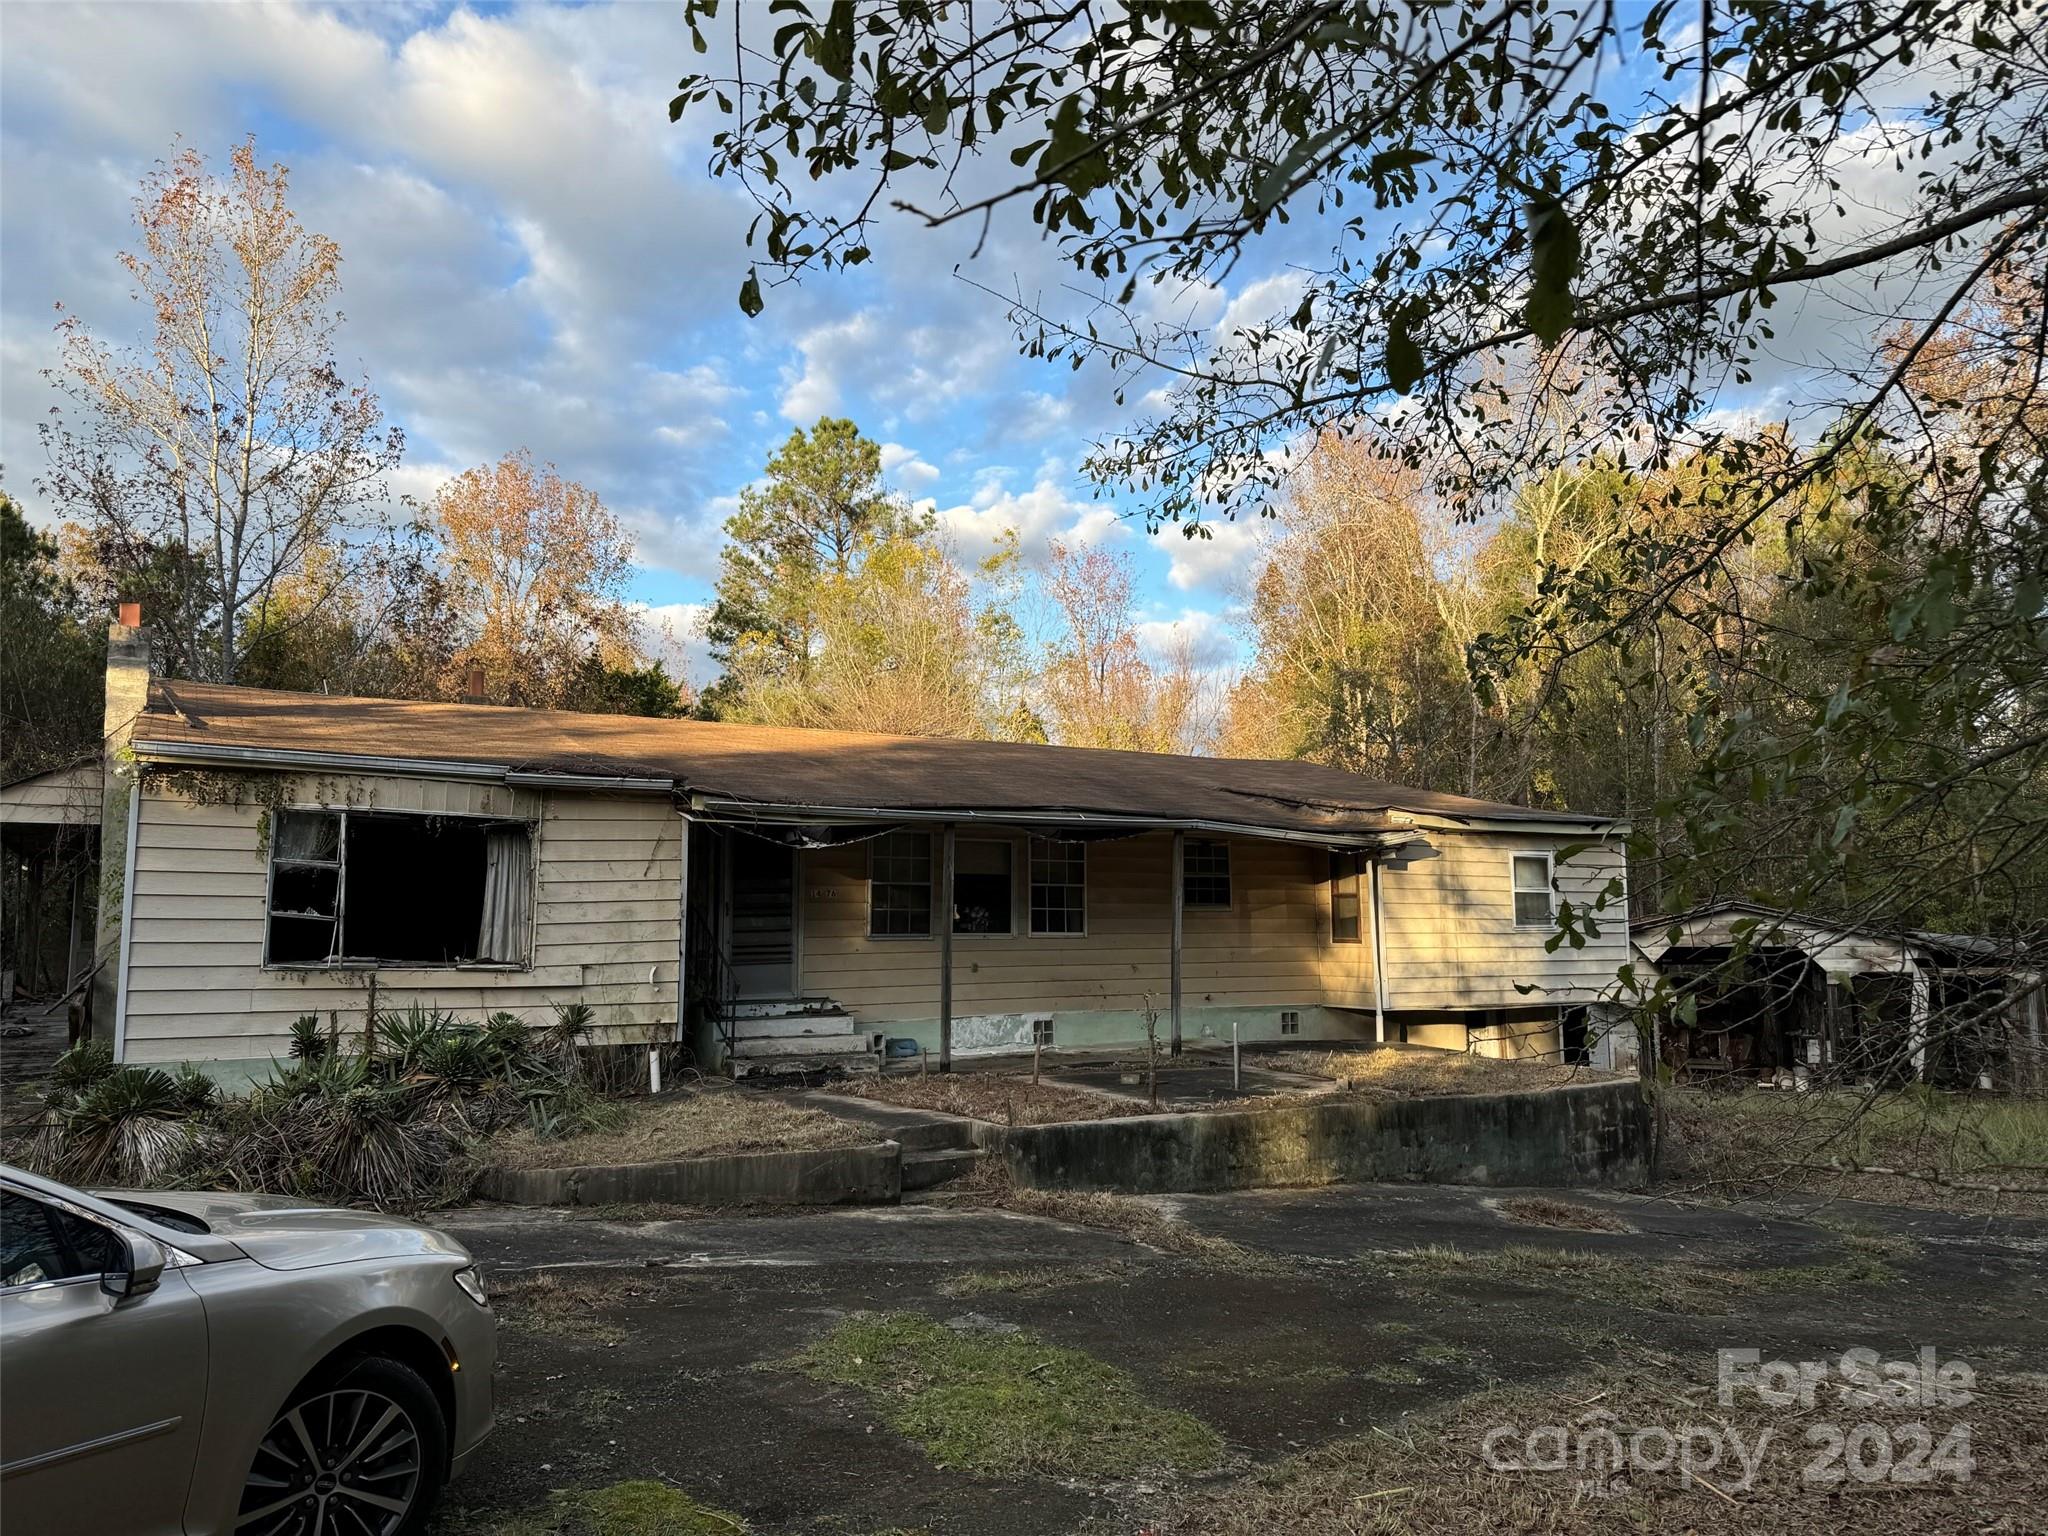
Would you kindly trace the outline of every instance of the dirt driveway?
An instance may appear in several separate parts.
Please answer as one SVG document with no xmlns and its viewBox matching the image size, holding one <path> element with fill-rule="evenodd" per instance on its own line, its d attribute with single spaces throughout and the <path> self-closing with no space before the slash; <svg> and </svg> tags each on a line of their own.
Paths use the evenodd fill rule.
<svg viewBox="0 0 2048 1536">
<path fill-rule="evenodd" d="M 1008 1533 L 1228 1529 L 1235 1489 L 1251 1500 L 1302 1453 L 1378 1434 L 1392 1442 L 1474 1392 L 1552 1388 L 1652 1359 L 1674 1388 L 1712 1389 L 1717 1348 L 1756 1349 L 1763 1360 L 1828 1360 L 1857 1345 L 1909 1360 L 1924 1346 L 2004 1375 L 2048 1370 L 2048 1318 L 2040 1287 L 2048 1226 L 1836 1205 L 1819 1212 L 1689 1208 L 1644 1199 L 1572 1193 L 1564 1212 L 1512 1192 L 1397 1186 L 1167 1198 L 1142 1203 L 1191 1240 L 1157 1247 L 1113 1230 L 942 1202 L 896 1208 L 638 1222 L 485 1207 L 447 1213 L 444 1221 L 486 1264 L 502 1315 L 499 1430 L 453 1495 L 440 1526 L 452 1532 L 680 1531 Z M 2040 1485 L 2008 1466 L 1992 1429 L 1981 1432 L 1973 1511 L 2014 1507 L 2021 1531 Z M 1900 1492 L 1885 1497 L 1916 1529 L 1948 1529 L 1957 1491 Z M 1758 1504 L 1738 1510 L 1742 1530 L 1821 1529 Z M 678 1500 L 666 1513 L 597 1494 L 623 1484 Z M 1680 1489 L 1712 1523 L 1728 1496 Z"/>
</svg>

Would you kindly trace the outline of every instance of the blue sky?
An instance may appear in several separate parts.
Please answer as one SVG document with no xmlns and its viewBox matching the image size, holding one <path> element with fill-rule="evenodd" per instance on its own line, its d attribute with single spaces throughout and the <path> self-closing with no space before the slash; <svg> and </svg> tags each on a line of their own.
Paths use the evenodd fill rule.
<svg viewBox="0 0 2048 1536">
<path fill-rule="evenodd" d="M 965 558 L 1015 527 L 1031 560 L 1051 537 L 1115 543 L 1133 552 L 1150 642 L 1187 629 L 1205 663 L 1226 665 L 1237 649 L 1230 618 L 1259 530 L 1225 526 L 1209 541 L 1151 534 L 1093 498 L 1076 469 L 1091 440 L 1129 418 L 1097 375 L 1020 359 L 1002 306 L 955 275 L 975 232 L 927 232 L 898 218 L 867 269 L 771 291 L 766 315 L 748 322 L 736 307 L 750 204 L 704 171 L 706 125 L 671 127 L 665 110 L 677 77 L 695 61 L 677 6 L 359 7 L 8 6 L 0 15 L 0 450 L 8 488 L 39 516 L 37 423 L 56 398 L 39 373 L 54 360 L 53 303 L 61 301 L 107 340 L 139 339 L 145 322 L 114 255 L 133 240 L 129 203 L 139 176 L 181 136 L 219 161 L 243 134 L 293 169 L 293 201 L 307 226 L 338 239 L 343 253 L 343 364 L 369 381 L 409 442 L 396 489 L 425 497 L 444 477 L 523 445 L 598 490 L 631 527 L 640 556 L 632 594 L 686 632 L 716 570 L 720 522 L 778 442 L 822 413 L 851 415 L 884 449 L 892 484 L 935 507 Z M 1020 220 L 996 230 L 971 277 L 998 290 L 1051 291 L 1071 274 Z M 1281 306 L 1289 284 L 1276 253 L 1223 290 L 1182 293 L 1178 303 L 1196 318 L 1257 320 Z"/>
</svg>

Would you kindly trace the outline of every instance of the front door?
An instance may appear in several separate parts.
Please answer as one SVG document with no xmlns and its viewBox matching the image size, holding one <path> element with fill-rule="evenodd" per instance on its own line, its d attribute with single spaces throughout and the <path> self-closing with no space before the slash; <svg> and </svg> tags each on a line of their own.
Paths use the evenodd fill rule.
<svg viewBox="0 0 2048 1536">
<path fill-rule="evenodd" d="M 735 839 L 732 852 L 731 953 L 736 999 L 744 1001 L 787 1000 L 796 997 L 796 856 L 794 850 L 743 835 Z"/>
</svg>

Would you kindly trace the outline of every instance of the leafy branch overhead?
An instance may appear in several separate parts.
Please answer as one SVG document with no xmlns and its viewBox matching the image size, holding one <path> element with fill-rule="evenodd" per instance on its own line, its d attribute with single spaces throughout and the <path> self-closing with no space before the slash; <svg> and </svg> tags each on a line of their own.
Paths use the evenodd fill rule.
<svg viewBox="0 0 2048 1536">
<path fill-rule="evenodd" d="M 1952 284 L 1968 269 L 1962 254 L 2017 220 L 2035 251 L 2047 192 L 2041 11 L 2035 0 L 1713 0 L 1705 8 L 1323 0 L 1319 3 L 1021 0 L 991 5 L 778 0 L 764 9 L 693 0 L 687 9 L 698 52 L 722 62 L 681 78 L 669 111 L 712 119 L 711 170 L 739 182 L 758 205 L 742 307 L 757 314 L 774 284 L 870 260 L 878 217 L 894 208 L 979 242 L 997 220 L 1027 219 L 1077 269 L 1079 298 L 1009 294 L 1025 351 L 1109 368 L 1130 398 L 1165 385 L 1167 406 L 1131 433 L 1100 443 L 1090 469 L 1145 496 L 1156 518 L 1262 505 L 1285 471 L 1273 449 L 1405 396 L 1415 439 L 1469 442 L 1468 493 L 1475 502 L 1501 488 L 1481 450 L 1527 428 L 1472 398 L 1491 369 L 1570 340 L 1579 366 L 1620 386 L 1587 438 L 1646 432 L 1651 454 L 1686 435 L 1721 384 L 1747 379 L 1773 338 L 1773 305 L 1832 278 Z M 1303 286 L 1286 311 L 1230 337 L 1156 317 L 1139 290 L 1226 280 L 1282 226 L 1306 216 L 1328 231 L 1286 246 Z M 1850 191 L 1852 178 L 1883 166 L 1887 194 L 1875 212 Z"/>
</svg>

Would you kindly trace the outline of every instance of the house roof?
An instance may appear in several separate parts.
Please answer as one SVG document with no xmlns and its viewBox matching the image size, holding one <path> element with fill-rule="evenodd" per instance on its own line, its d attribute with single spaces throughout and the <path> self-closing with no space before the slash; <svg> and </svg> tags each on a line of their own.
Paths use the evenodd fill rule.
<svg viewBox="0 0 2048 1536">
<path fill-rule="evenodd" d="M 1373 841 L 1393 829 L 1392 811 L 1466 820 L 1604 824 L 1604 819 L 1570 816 L 1388 784 L 1305 762 L 1216 759 L 1045 745 L 917 737 L 311 694 L 153 679 L 147 708 L 133 729 L 138 756 L 175 760 L 256 761 L 303 756 L 391 761 L 395 771 L 428 772 L 450 765 L 496 768 L 519 774 L 605 776 L 674 785 L 729 815 L 823 812 L 1088 819 L 1263 829 L 1333 841 Z"/>
</svg>

